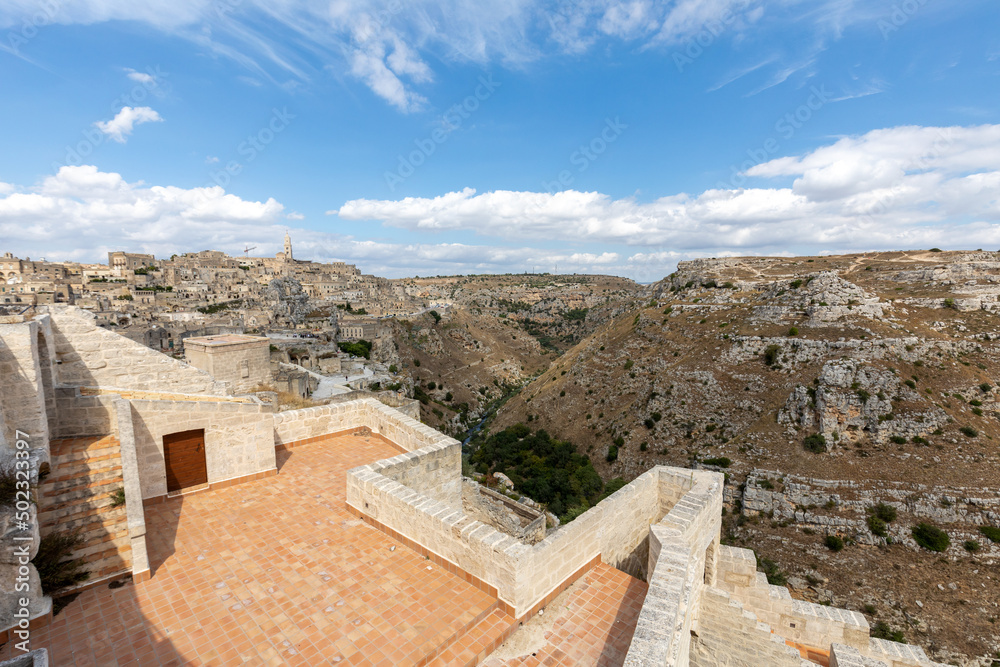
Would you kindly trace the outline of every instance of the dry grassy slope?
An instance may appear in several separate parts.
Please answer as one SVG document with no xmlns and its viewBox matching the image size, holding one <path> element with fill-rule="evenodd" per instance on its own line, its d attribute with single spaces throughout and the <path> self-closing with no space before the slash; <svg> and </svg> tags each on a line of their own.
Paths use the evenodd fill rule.
<svg viewBox="0 0 1000 667">
<path fill-rule="evenodd" d="M 641 287 L 631 280 L 610 276 L 505 275 L 501 276 L 458 276 L 439 278 L 408 279 L 402 282 L 410 289 L 420 290 L 423 298 L 451 301 L 455 305 L 440 309 L 443 318 L 438 324 L 429 313 L 410 323 L 396 324 L 394 337 L 400 358 L 413 377 L 425 387 L 430 380 L 445 387 L 428 392 L 435 399 L 447 405 L 428 404 L 421 410 L 426 422 L 449 432 L 458 425 L 445 426 L 456 416 L 456 407 L 464 402 L 475 413 L 484 403 L 501 395 L 503 387 L 516 385 L 546 368 L 555 355 L 525 330 L 524 320 L 531 319 L 533 332 L 559 341 L 586 336 L 600 323 L 617 313 L 623 301 L 630 303 Z M 586 321 L 567 321 L 561 314 L 580 307 L 590 308 Z M 531 303 L 529 310 L 510 311 L 511 303 Z M 447 392 L 454 394 L 451 401 L 444 401 Z M 420 362 L 419 368 L 412 364 L 413 358 Z M 481 386 L 488 389 L 484 399 Z"/>
<path fill-rule="evenodd" d="M 503 409 L 493 426 L 495 431 L 533 416 L 536 425 L 589 451 L 602 476 L 633 478 L 656 464 L 689 465 L 696 459 L 730 457 L 733 489 L 753 469 L 767 469 L 825 479 L 855 480 L 861 489 L 878 490 L 884 479 L 947 488 L 982 488 L 984 495 L 1000 495 L 1000 426 L 996 390 L 983 394 L 978 385 L 1000 381 L 1000 317 L 985 310 L 965 312 L 939 307 L 944 299 L 961 300 L 999 290 L 1000 259 L 991 253 L 977 254 L 916 252 L 813 258 L 707 261 L 683 265 L 675 278 L 653 287 L 658 305 L 633 310 L 604 326 L 561 357 Z M 855 545 L 835 555 L 821 546 L 822 534 L 807 534 L 803 523 L 772 527 L 765 522 L 731 526 L 735 539 L 774 559 L 791 574 L 827 577 L 834 602 L 858 609 L 876 599 L 879 619 L 904 629 L 908 639 L 946 656 L 948 650 L 981 656 L 1000 649 L 1000 617 L 996 545 L 973 556 L 962 550 L 960 538 L 974 536 L 975 526 L 957 526 L 945 561 L 927 551 L 901 545 L 880 549 Z M 871 431 L 846 427 L 865 408 L 850 386 L 838 390 L 847 405 L 830 453 L 816 455 L 803 449 L 803 438 L 818 429 L 778 423 L 777 418 L 796 386 L 813 387 L 829 361 L 855 358 L 866 372 L 890 374 L 896 384 L 884 404 L 893 417 Z M 929 444 L 896 444 L 888 438 L 900 428 L 915 429 Z M 618 435 L 626 441 L 614 463 L 604 461 L 609 446 Z M 770 344 L 780 345 L 779 362 L 768 367 L 762 351 Z M 700 284 L 714 279 L 719 286 L 731 281 L 736 289 L 704 288 Z M 946 415 L 937 435 L 931 415 Z M 981 400 L 983 415 L 975 414 L 969 400 Z M 980 435 L 970 439 L 959 428 L 973 427 Z M 882 318 L 870 313 L 870 303 L 884 310 Z M 902 512 L 899 523 L 919 520 Z M 916 376 L 914 390 L 901 383 Z M 659 414 L 652 430 L 643 423 Z M 907 299 L 934 299 L 933 304 Z M 840 277 L 820 276 L 834 270 Z"/>
<path fill-rule="evenodd" d="M 488 400 L 499 396 L 505 384 L 516 383 L 547 366 L 550 358 L 535 339 L 502 321 L 482 317 L 461 308 L 448 309 L 440 322 L 436 323 L 430 315 L 424 315 L 408 324 L 395 323 L 393 331 L 403 369 L 422 386 L 431 397 L 445 404 L 429 403 L 421 407 L 421 419 L 426 423 L 451 433 L 451 428 L 444 425 L 458 413 L 457 406 L 465 402 L 474 412 Z M 438 388 L 432 390 L 425 389 L 432 380 Z M 448 392 L 453 394 L 451 401 L 444 401 Z M 485 395 L 479 391 L 482 386 L 488 389 Z M 434 408 L 442 412 L 441 416 L 434 413 Z"/>
</svg>

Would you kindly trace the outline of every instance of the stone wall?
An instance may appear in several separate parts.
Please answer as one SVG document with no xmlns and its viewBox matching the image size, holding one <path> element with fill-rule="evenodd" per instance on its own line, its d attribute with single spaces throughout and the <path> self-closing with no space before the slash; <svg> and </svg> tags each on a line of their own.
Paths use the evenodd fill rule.
<svg viewBox="0 0 1000 667">
<path fill-rule="evenodd" d="M 803 660 L 797 650 L 787 645 L 784 639 L 772 633 L 770 627 L 758 621 L 755 615 L 745 610 L 727 594 L 717 589 L 708 588 L 702 596 L 700 605 L 699 628 L 692 646 L 690 665 L 694 667 L 720 667 L 732 665 L 766 665 L 770 667 L 814 667 L 815 663 Z"/>
<path fill-rule="evenodd" d="M 234 393 L 245 393 L 259 385 L 267 384 L 271 376 L 270 363 L 269 338 L 236 334 L 227 334 L 218 336 L 193 337 L 185 339 L 184 344 L 185 357 L 190 364 L 210 375 L 218 381 L 226 382 Z"/>
<path fill-rule="evenodd" d="M 97 326 L 93 314 L 73 306 L 47 306 L 52 323 L 57 384 L 68 386 L 97 387 L 131 390 L 216 395 L 224 395 L 229 393 L 225 384 L 214 380 L 211 376 L 187 364 L 150 349 L 114 332 Z"/>
<path fill-rule="evenodd" d="M 599 556 L 609 563 L 628 562 L 647 538 L 650 524 L 658 520 L 663 505 L 660 498 L 660 468 L 651 470 L 532 547 L 464 514 L 462 510 L 418 492 L 381 474 L 371 466 L 362 466 L 349 472 L 347 479 L 347 501 L 349 506 L 410 539 L 497 589 L 501 600 L 513 607 L 516 615 L 523 615 Z M 721 511 L 721 479 L 719 475 L 718 505 Z"/>
<path fill-rule="evenodd" d="M 670 479 L 690 484 L 689 489 L 662 520 L 649 529 L 649 587 L 625 663 L 626 667 L 636 667 L 648 665 L 681 666 L 689 664 L 692 631 L 696 631 L 702 591 L 715 580 L 721 518 L 723 476 L 717 473 L 691 472 L 670 468 L 662 469 Z"/>
<path fill-rule="evenodd" d="M 48 382 L 44 379 L 40 359 L 40 347 L 47 347 L 44 324 L 40 320 L 0 324 L 0 374 L 4 384 L 0 399 L 2 405 L 3 423 L 2 439 L 10 450 L 17 439 L 14 433 L 18 430 L 29 434 L 33 447 L 41 447 L 48 451 L 49 430 L 46 407 L 52 389 L 51 366 L 43 370 L 49 374 Z"/>
<path fill-rule="evenodd" d="M 722 546 L 719 551 L 718 570 L 718 586 L 756 615 L 759 620 L 771 626 L 777 634 L 805 645 L 823 648 L 834 642 L 863 650 L 869 647 L 869 624 L 863 615 L 857 612 L 792 599 L 787 588 L 769 585 L 764 574 L 756 572 L 756 558 L 751 550 Z"/>
<path fill-rule="evenodd" d="M 116 425 L 120 446 L 123 484 L 126 503 L 125 508 L 130 541 L 133 578 L 138 582 L 149 576 L 150 567 L 146 541 L 146 529 L 139 461 L 134 429 L 132 409 L 128 401 L 116 398 L 113 405 Z"/>
<path fill-rule="evenodd" d="M 276 469 L 273 433 L 273 416 L 268 406 L 258 404 L 211 401 L 200 401 L 194 397 L 188 401 L 148 400 L 130 400 L 142 498 L 160 497 L 167 493 L 163 446 L 163 435 L 197 429 L 204 429 L 208 482 L 213 483 Z"/>
<path fill-rule="evenodd" d="M 50 426 L 53 438 L 66 438 L 78 436 L 103 435 L 117 435 L 117 427 L 113 412 L 113 404 L 117 397 L 113 395 L 82 395 L 79 387 L 58 387 L 55 391 L 55 411 L 50 420 Z"/>
</svg>

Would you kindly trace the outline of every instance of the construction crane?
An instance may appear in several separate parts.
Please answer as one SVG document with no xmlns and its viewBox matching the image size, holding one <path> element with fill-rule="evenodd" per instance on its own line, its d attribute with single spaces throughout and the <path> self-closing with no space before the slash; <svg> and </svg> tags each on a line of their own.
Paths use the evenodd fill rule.
<svg viewBox="0 0 1000 667">
<path fill-rule="evenodd" d="M 256 246 L 246 246 L 244 250 L 245 257 L 248 258 L 249 256 L 249 251 L 256 249 Z"/>
</svg>

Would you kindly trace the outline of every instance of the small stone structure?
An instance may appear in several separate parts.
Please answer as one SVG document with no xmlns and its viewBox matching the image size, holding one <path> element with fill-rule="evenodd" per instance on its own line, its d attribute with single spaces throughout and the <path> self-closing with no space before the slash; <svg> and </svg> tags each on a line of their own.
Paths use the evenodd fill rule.
<svg viewBox="0 0 1000 667">
<path fill-rule="evenodd" d="M 256 386 L 268 383 L 270 379 L 270 364 L 269 339 L 265 337 L 236 334 L 186 338 L 184 342 L 185 357 L 190 364 L 208 373 L 217 380 L 229 383 L 235 393 L 246 393 Z"/>
</svg>

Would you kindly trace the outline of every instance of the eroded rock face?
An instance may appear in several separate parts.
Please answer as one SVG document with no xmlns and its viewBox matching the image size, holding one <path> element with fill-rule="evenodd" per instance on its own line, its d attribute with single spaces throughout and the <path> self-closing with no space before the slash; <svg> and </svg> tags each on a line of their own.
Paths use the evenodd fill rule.
<svg viewBox="0 0 1000 667">
<path fill-rule="evenodd" d="M 264 294 L 264 299 L 268 302 L 276 317 L 282 317 L 292 324 L 298 324 L 304 321 L 311 309 L 308 295 L 304 293 L 301 285 L 297 279 L 285 277 L 272 280 Z"/>
<path fill-rule="evenodd" d="M 902 383 L 899 377 L 893 372 L 872 367 L 857 359 L 836 359 L 826 363 L 812 386 L 796 386 L 778 416 L 778 422 L 800 428 L 817 430 L 827 436 L 828 444 L 839 442 L 854 442 L 866 435 L 875 442 L 883 442 L 893 436 L 907 437 L 923 436 L 934 430 L 948 418 L 940 408 L 932 408 L 917 415 L 900 416 L 894 415 L 893 400 L 914 400 L 918 397 L 915 391 Z"/>
</svg>

